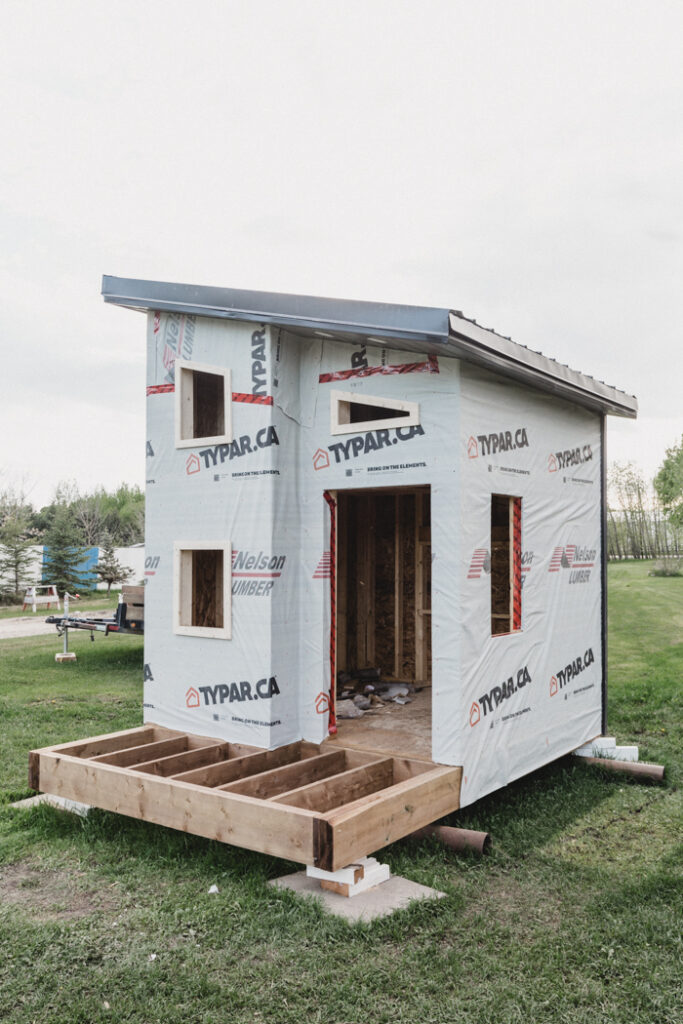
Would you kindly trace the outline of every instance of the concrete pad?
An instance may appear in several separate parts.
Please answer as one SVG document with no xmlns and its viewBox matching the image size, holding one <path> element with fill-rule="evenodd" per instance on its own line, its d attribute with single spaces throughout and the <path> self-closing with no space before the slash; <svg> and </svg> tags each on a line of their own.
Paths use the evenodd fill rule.
<svg viewBox="0 0 683 1024">
<path fill-rule="evenodd" d="M 321 890 L 318 879 L 309 877 L 303 871 L 287 875 L 270 881 L 269 885 L 307 895 L 312 895 L 322 903 L 326 910 L 351 922 L 368 921 L 391 915 L 394 911 L 404 908 L 416 900 L 444 898 L 446 894 L 399 876 L 393 876 L 387 881 L 364 891 L 353 897 L 348 897 L 329 891 Z"/>
<path fill-rule="evenodd" d="M 11 803 L 9 807 L 28 810 L 42 804 L 47 804 L 58 809 L 78 814 L 83 817 L 87 815 L 91 807 L 83 803 L 65 798 L 53 794 L 41 793 L 31 797 Z"/>
</svg>

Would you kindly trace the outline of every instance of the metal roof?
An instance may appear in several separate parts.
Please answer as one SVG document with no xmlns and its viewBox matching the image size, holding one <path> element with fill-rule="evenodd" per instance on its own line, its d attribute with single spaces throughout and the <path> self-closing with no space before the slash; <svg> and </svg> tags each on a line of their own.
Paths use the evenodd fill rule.
<svg viewBox="0 0 683 1024">
<path fill-rule="evenodd" d="M 462 359 L 599 412 L 634 418 L 638 415 L 636 398 L 485 328 L 456 311 L 436 308 L 316 297 L 120 278 L 104 275 L 101 294 L 106 302 L 138 310 L 170 311 L 192 315 L 280 325 L 290 328 L 294 333 L 335 339 L 343 342 L 393 348 Z"/>
</svg>

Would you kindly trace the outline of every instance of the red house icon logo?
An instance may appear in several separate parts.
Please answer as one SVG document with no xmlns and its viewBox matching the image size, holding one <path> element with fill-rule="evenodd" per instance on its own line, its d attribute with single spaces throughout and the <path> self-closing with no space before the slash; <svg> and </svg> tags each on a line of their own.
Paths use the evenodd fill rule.
<svg viewBox="0 0 683 1024">
<path fill-rule="evenodd" d="M 326 713 L 329 709 L 330 705 L 330 700 L 328 695 L 321 691 L 317 696 L 315 700 L 315 705 L 317 713 L 321 715 Z"/>
<path fill-rule="evenodd" d="M 186 692 L 186 706 L 189 708 L 198 708 L 200 705 L 200 699 L 198 691 L 194 687 L 190 687 Z"/>
<path fill-rule="evenodd" d="M 329 454 L 324 449 L 320 448 L 314 453 L 313 459 L 314 469 L 317 471 L 329 467 L 330 463 Z"/>
<path fill-rule="evenodd" d="M 550 681 L 550 695 L 551 697 L 557 694 L 558 690 L 558 682 L 557 678 L 553 675 Z"/>
<path fill-rule="evenodd" d="M 480 711 L 480 707 L 478 702 L 474 701 L 471 706 L 470 711 L 469 718 L 470 726 L 472 727 L 479 723 L 481 715 Z"/>
<path fill-rule="evenodd" d="M 188 458 L 186 462 L 186 474 L 191 475 L 196 473 L 200 471 L 201 467 L 200 461 L 198 457 L 194 452 Z"/>
<path fill-rule="evenodd" d="M 558 467 L 557 464 L 557 460 L 554 454 L 552 452 L 548 458 L 548 471 L 551 473 L 557 472 Z"/>
<path fill-rule="evenodd" d="M 479 454 L 478 450 L 477 439 L 471 435 L 467 443 L 467 451 L 469 459 L 477 458 Z"/>
</svg>

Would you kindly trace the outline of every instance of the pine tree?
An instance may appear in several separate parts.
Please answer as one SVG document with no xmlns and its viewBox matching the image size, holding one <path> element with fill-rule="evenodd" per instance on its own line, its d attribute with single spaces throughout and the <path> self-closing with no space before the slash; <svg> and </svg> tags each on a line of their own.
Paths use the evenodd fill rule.
<svg viewBox="0 0 683 1024">
<path fill-rule="evenodd" d="M 122 565 L 115 557 L 113 544 L 109 535 L 105 534 L 99 556 L 98 562 L 94 569 L 101 581 L 108 584 L 107 594 L 111 593 L 111 585 L 115 583 L 123 583 L 133 575 L 133 570 Z"/>
<path fill-rule="evenodd" d="M 82 545 L 82 536 L 75 521 L 72 511 L 65 505 L 59 505 L 56 510 L 53 521 L 45 536 L 45 547 L 43 559 L 43 574 L 45 582 L 56 585 L 59 593 L 69 592 L 74 593 L 81 589 L 90 589 L 91 583 L 86 574 L 78 570 L 87 555 L 87 548 Z"/>
<path fill-rule="evenodd" d="M 30 524 L 31 509 L 25 502 L 22 495 L 16 496 L 12 491 L 0 497 L 0 589 L 3 597 L 15 597 L 29 584 L 34 582 L 31 576 L 30 568 L 33 560 L 31 546 L 34 541 L 34 531 Z"/>
</svg>

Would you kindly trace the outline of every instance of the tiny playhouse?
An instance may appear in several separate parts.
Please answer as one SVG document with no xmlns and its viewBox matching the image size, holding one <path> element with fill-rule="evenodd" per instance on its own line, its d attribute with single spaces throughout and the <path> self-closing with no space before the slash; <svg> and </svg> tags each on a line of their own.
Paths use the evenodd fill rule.
<svg viewBox="0 0 683 1024">
<path fill-rule="evenodd" d="M 147 489 L 144 726 L 32 752 L 31 784 L 36 789 L 333 871 L 491 792 L 602 735 L 606 728 L 605 485 L 605 417 L 636 415 L 636 399 L 495 333 L 454 311 L 104 277 L 104 300 L 147 314 Z M 369 689 L 376 693 L 354 704 L 370 708 L 352 719 L 336 715 L 342 691 Z M 408 684 L 408 699 L 382 700 L 385 682 Z"/>
</svg>

